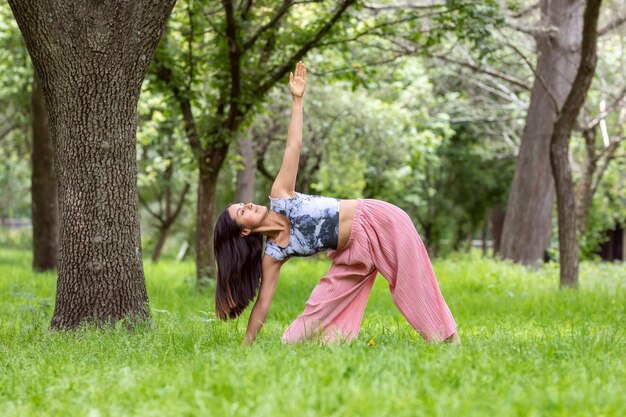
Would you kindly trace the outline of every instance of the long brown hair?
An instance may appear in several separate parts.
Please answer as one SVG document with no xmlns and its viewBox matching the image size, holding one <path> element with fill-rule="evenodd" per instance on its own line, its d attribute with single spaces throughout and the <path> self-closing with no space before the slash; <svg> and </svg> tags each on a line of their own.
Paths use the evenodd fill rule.
<svg viewBox="0 0 626 417">
<path fill-rule="evenodd" d="M 259 290 L 262 270 L 262 260 L 263 238 L 260 234 L 252 233 L 246 236 L 241 236 L 242 227 L 231 218 L 228 209 L 229 205 L 219 216 L 214 228 L 214 247 L 218 269 L 215 301 L 216 305 L 216 315 L 221 320 L 233 319 L 240 315 L 254 298 Z"/>
</svg>

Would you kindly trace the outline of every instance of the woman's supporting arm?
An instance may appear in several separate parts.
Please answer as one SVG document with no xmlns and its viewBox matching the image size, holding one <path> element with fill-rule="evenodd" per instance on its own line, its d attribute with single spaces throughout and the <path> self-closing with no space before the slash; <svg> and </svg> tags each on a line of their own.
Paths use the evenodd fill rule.
<svg viewBox="0 0 626 417">
<path fill-rule="evenodd" d="M 278 261 L 266 255 L 262 261 L 262 279 L 258 297 L 252 310 L 248 323 L 243 342 L 246 344 L 251 345 L 255 340 L 264 323 L 269 311 L 279 277 L 281 267 L 284 262 Z"/>
<path fill-rule="evenodd" d="M 303 63 L 300 62 L 296 65 L 295 74 L 290 73 L 290 78 L 289 85 L 292 95 L 292 105 L 291 118 L 288 130 L 285 150 L 280 170 L 272 186 L 271 192 L 271 196 L 277 198 L 294 197 L 295 189 L 302 140 L 303 120 L 303 109 L 302 100 L 306 84 L 306 70 Z"/>
</svg>

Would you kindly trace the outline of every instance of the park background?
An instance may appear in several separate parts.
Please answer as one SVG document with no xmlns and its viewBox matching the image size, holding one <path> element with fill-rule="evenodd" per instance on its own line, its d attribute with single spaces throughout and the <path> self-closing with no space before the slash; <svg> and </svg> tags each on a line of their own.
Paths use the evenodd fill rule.
<svg viewBox="0 0 626 417">
<path fill-rule="evenodd" d="M 300 1 L 162 1 L 150 2 L 86 2 L 72 8 L 60 2 L 11 1 L 0 5 L 0 351 L 0 415 L 443 415 L 625 415 L 625 277 L 624 268 L 626 93 L 626 3 L 622 1 Z M 281 159 L 291 106 L 286 78 L 299 59 L 306 63 L 305 123 L 297 191 L 348 198 L 382 198 L 409 212 L 430 253 L 443 293 L 459 325 L 464 349 L 426 345 L 396 311 L 382 276 L 378 279 L 368 305 L 360 337 L 348 345 L 287 347 L 280 343 L 281 332 L 301 310 L 310 291 L 329 266 L 325 255 L 290 261 L 285 267 L 268 321 L 253 348 L 240 347 L 248 313 L 228 324 L 214 321 L 212 226 L 216 214 L 232 200 L 264 203 Z"/>
</svg>

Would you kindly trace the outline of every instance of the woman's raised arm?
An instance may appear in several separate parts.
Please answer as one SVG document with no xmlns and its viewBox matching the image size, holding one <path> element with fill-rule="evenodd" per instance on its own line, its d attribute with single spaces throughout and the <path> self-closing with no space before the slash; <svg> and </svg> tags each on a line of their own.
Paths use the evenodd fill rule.
<svg viewBox="0 0 626 417">
<path fill-rule="evenodd" d="M 295 73 L 290 73 L 289 86 L 292 96 L 292 108 L 290 124 L 288 130 L 286 146 L 280 170 L 271 188 L 271 197 L 280 198 L 289 198 L 294 196 L 302 140 L 303 120 L 303 115 L 302 100 L 306 84 L 306 70 L 303 63 L 299 62 L 296 66 Z"/>
</svg>

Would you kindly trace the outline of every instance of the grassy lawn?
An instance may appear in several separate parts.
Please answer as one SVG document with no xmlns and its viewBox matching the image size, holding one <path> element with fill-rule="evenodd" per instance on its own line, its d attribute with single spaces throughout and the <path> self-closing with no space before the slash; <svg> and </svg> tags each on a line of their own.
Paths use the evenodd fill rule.
<svg viewBox="0 0 626 417">
<path fill-rule="evenodd" d="M 120 328 L 101 330 L 86 328 L 72 333 L 51 333 L 46 330 L 54 303 L 55 275 L 31 273 L 29 251 L 0 249 L 0 416 L 352 416 L 626 416 L 626 270 L 622 265 L 582 264 L 580 290 L 558 291 L 558 269 L 550 265 L 535 273 L 510 264 L 476 257 L 455 257 L 434 263 L 443 292 L 458 324 L 463 343 L 462 351 L 451 346 L 429 346 L 413 331 L 393 305 L 385 280 L 379 276 L 370 299 L 359 338 L 351 343 L 333 346 L 302 345 L 295 347 L 281 345 L 280 336 L 292 319 L 300 312 L 313 287 L 329 266 L 326 260 L 294 260 L 285 265 L 268 320 L 256 344 L 251 349 L 240 346 L 248 315 L 228 324 L 212 320 L 213 294 L 195 292 L 193 264 L 164 262 L 154 266 L 146 261 L 145 268 L 153 324 L 130 333 Z"/>
</svg>

